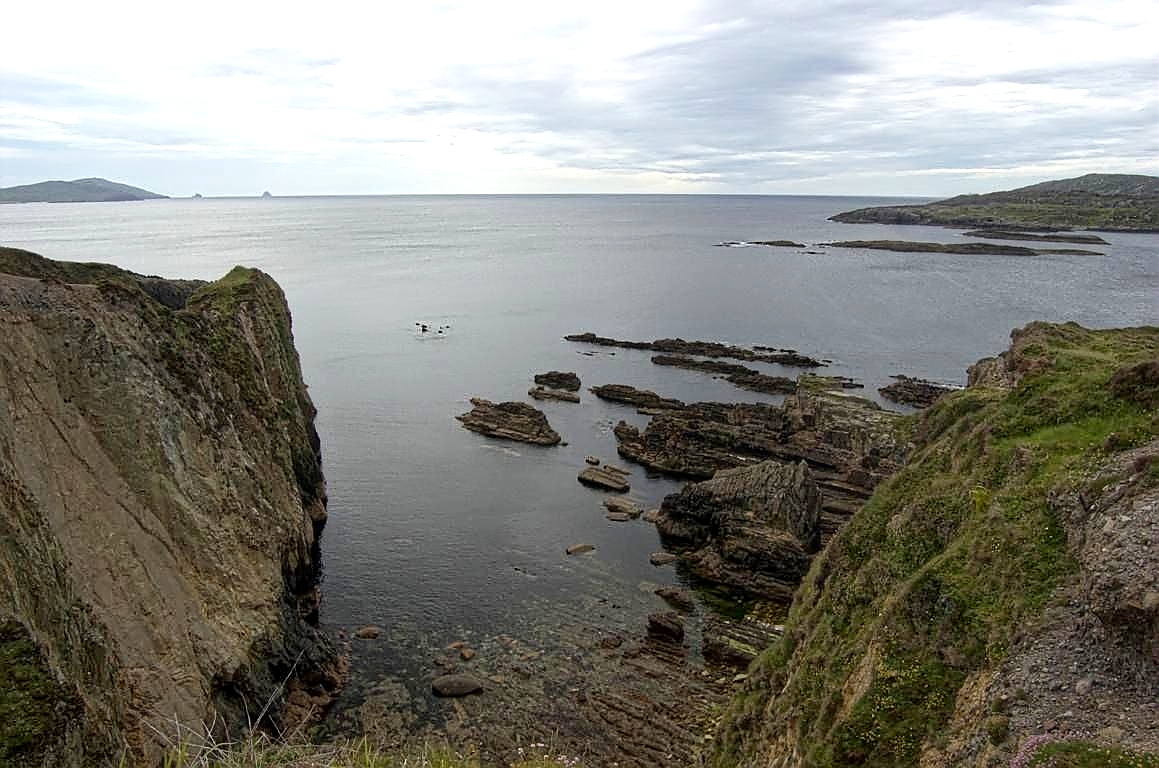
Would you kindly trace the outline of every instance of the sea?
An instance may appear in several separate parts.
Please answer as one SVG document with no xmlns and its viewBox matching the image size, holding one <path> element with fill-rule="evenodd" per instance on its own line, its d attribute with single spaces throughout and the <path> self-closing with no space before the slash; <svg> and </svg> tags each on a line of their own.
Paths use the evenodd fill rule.
<svg viewBox="0 0 1159 768">
<path fill-rule="evenodd" d="M 339 638 L 372 624 L 385 631 L 378 641 L 351 640 L 351 683 L 338 708 L 353 711 L 387 681 L 416 715 L 399 721 L 399 730 L 440 727 L 449 709 L 428 695 L 433 659 L 453 642 L 488 648 L 496 637 L 557 658 L 559 665 L 580 663 L 565 636 L 581 624 L 639 636 L 649 613 L 665 608 L 653 589 L 683 583 L 697 594 L 696 615 L 737 611 L 737 599 L 696 584 L 676 568 L 651 566 L 648 555 L 662 548 L 651 524 L 607 522 L 599 493 L 576 482 L 587 455 L 617 461 L 613 428 L 620 419 L 642 426 L 646 417 L 590 395 L 588 386 L 621 382 L 685 400 L 774 401 L 705 374 L 652 365 L 649 352 L 590 347 L 565 341 L 564 335 L 586 331 L 631 341 L 670 337 L 789 348 L 832 362 L 824 372 L 855 378 L 869 398 L 896 373 L 964 385 L 967 365 L 1006 348 L 1011 330 L 1037 319 L 1109 327 L 1159 323 L 1159 234 L 1104 233 L 1103 255 L 992 256 L 908 253 L 820 247 L 832 240 L 893 239 L 959 242 L 962 233 L 942 228 L 837 224 L 826 219 L 843 210 L 904 200 L 784 196 L 412 196 L 170 200 L 124 203 L 0 205 L 0 242 L 63 260 L 108 262 L 143 274 L 214 280 L 239 263 L 273 275 L 286 292 L 306 383 L 317 409 L 330 502 L 322 544 L 324 566 L 322 623 Z M 525 401 L 535 372 L 575 371 L 583 381 L 582 403 L 536 402 L 567 444 L 546 448 L 490 439 L 464 429 L 454 417 L 470 409 L 469 397 Z M 652 508 L 681 485 L 634 468 L 630 498 Z M 807 248 L 721 247 L 722 241 L 797 240 Z M 569 558 L 563 550 L 576 543 L 594 544 L 592 553 Z M 764 372 L 794 376 L 800 371 L 759 364 Z"/>
</svg>

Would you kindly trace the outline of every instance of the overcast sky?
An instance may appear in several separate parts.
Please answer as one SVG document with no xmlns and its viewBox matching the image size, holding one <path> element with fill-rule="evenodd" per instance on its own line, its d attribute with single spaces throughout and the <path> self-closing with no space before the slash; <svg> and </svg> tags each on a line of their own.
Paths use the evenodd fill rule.
<svg viewBox="0 0 1159 768">
<path fill-rule="evenodd" d="M 447 2 L 193 2 L 19 2 L 6 4 L 0 59 L 0 187 L 60 177 L 104 176 L 171 195 L 402 193 L 521 192 L 693 192 L 941 195 L 997 189 L 1090 172 L 1159 173 L 1159 4 L 1154 0 L 1022 3 L 999 0 L 753 1 L 631 0 Z"/>
</svg>

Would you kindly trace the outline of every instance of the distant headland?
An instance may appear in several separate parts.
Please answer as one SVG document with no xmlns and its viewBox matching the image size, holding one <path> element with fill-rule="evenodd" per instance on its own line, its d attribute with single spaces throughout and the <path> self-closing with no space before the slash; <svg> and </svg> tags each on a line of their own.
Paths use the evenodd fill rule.
<svg viewBox="0 0 1159 768">
<path fill-rule="evenodd" d="M 963 195 L 923 205 L 886 206 L 866 208 L 840 213 L 830 218 L 837 222 L 929 225 L 953 227 L 1014 229 L 1048 231 L 1078 229 L 1145 232 L 1159 231 L 1159 177 L 1122 174 L 1089 174 L 1075 178 L 1043 182 L 1013 190 L 981 194 Z"/>
<path fill-rule="evenodd" d="M 101 178 L 84 178 L 71 181 L 52 180 L 26 185 L 0 188 L 0 203 L 57 202 L 101 202 L 167 199 L 167 196 Z"/>
</svg>

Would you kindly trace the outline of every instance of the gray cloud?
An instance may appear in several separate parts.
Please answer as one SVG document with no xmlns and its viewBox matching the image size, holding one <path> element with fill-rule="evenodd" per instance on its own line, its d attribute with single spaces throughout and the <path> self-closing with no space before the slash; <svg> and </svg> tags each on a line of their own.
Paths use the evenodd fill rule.
<svg viewBox="0 0 1159 768">
<path fill-rule="evenodd" d="M 1027 39 L 1050 22 L 1064 2 L 1016 5 L 1004 0 L 983 0 L 967 6 L 947 0 L 773 4 L 753 1 L 708 4 L 677 39 L 640 50 L 615 63 L 625 77 L 593 81 L 581 65 L 553 61 L 491 68 L 466 63 L 396 82 L 384 73 L 381 92 L 369 93 L 360 114 L 369 124 L 347 129 L 344 114 L 327 140 L 356 154 L 373 145 L 419 144 L 432 137 L 407 123 L 378 136 L 375 122 L 397 119 L 485 136 L 505 154 L 543 159 L 561 167 L 614 175 L 659 174 L 696 182 L 713 191 L 775 191 L 804 182 L 832 180 L 807 189 L 837 193 L 860 178 L 884 180 L 892 175 L 942 172 L 961 181 L 975 172 L 1022 174 L 1026 168 L 1071 163 L 1092 170 L 1116 170 L 1124 160 L 1159 172 L 1155 149 L 1159 144 L 1159 56 L 1153 51 L 1123 50 L 1119 58 L 1079 65 L 1066 51 L 1044 51 L 1041 60 L 988 72 L 956 72 L 936 61 L 913 63 L 900 59 L 890 45 L 899 22 L 991 20 L 1025 25 Z M 66 83 L 5 78 L 0 101 L 14 106 L 118 107 L 122 117 L 84 115 L 67 131 L 98 143 L 115 140 L 153 148 L 231 145 L 231 140 L 208 130 L 151 126 L 146 104 Z M 286 96 L 278 103 L 302 115 L 338 115 L 331 78 L 343 62 L 339 56 L 308 55 L 287 47 L 259 48 L 198 69 L 209 80 L 253 80 Z M 18 149 L 27 148 L 6 137 L 0 112 L 0 143 Z M 987 40 L 976 40 L 979 62 L 987 54 Z M 909 187 L 881 188 L 883 192 L 904 192 Z"/>
</svg>

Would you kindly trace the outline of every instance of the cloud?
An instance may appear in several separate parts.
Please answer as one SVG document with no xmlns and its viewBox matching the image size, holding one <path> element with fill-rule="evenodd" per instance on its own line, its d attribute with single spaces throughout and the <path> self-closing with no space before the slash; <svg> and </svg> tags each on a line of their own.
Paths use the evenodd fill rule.
<svg viewBox="0 0 1159 768">
<path fill-rule="evenodd" d="M 590 2 L 574 8 L 515 0 L 501 4 L 444 4 L 407 11 L 338 2 L 307 15 L 259 4 L 200 3 L 196 12 L 143 4 L 105 15 L 77 4 L 71 27 L 52 23 L 63 15 L 27 6 L 16 11 L 23 34 L 0 51 L 0 176 L 14 184 L 14 156 L 22 173 L 35 175 L 36 162 L 60 147 L 115 167 L 117 158 L 153 158 L 161 178 L 167 158 L 245 159 L 250 166 L 301 166 L 286 192 L 529 191 L 679 191 L 945 194 L 1014 185 L 1056 173 L 1099 171 L 1158 172 L 1159 118 L 1159 23 L 1145 1 L 1017 3 L 993 0 L 968 5 L 940 0 L 864 2 Z M 169 181 L 210 192 L 236 192 L 194 175 Z"/>
</svg>

